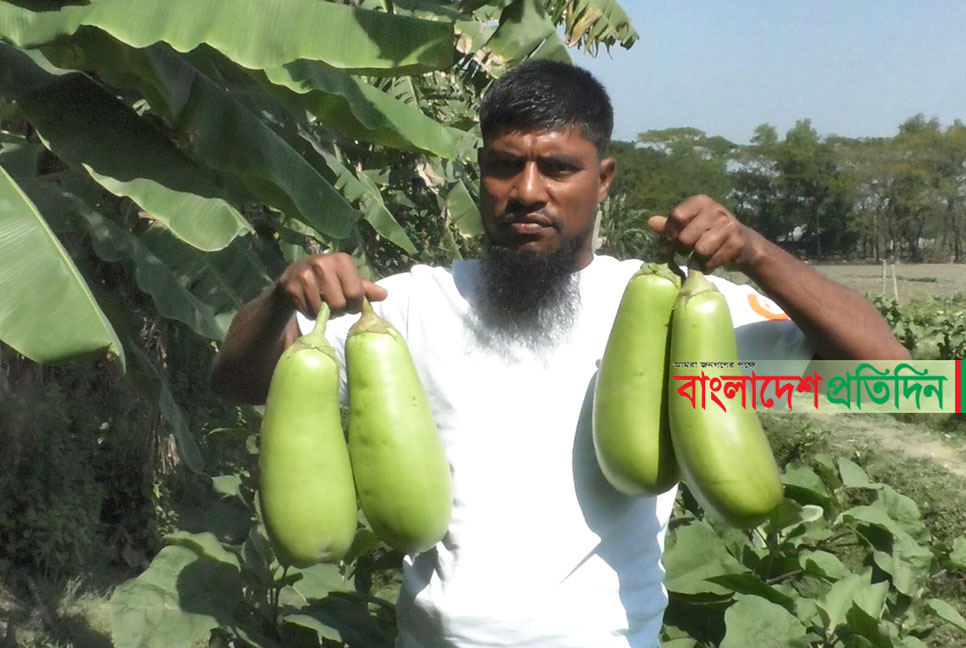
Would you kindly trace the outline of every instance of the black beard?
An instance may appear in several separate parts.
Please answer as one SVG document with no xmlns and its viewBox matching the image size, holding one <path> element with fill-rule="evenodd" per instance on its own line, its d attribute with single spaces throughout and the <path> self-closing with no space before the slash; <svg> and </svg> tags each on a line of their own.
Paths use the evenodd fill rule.
<svg viewBox="0 0 966 648">
<path fill-rule="evenodd" d="M 505 349 L 509 343 L 521 344 L 534 350 L 548 347 L 572 329 L 579 307 L 579 288 L 574 272 L 579 244 L 566 244 L 549 255 L 545 256 L 515 249 L 492 245 L 488 246 L 481 261 L 481 277 L 477 313 L 481 325 L 477 338 L 486 346 Z"/>
</svg>

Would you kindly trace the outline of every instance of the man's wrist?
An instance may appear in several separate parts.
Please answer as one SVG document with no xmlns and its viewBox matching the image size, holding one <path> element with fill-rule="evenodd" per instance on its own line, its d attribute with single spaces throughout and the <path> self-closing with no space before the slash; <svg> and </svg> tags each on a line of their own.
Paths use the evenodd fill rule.
<svg viewBox="0 0 966 648">
<path fill-rule="evenodd" d="M 781 252 L 781 249 L 774 245 L 759 233 L 751 228 L 741 225 L 746 229 L 744 249 L 736 269 L 752 279 L 757 281 L 769 262 L 769 257 L 774 255 L 775 250 Z"/>
</svg>

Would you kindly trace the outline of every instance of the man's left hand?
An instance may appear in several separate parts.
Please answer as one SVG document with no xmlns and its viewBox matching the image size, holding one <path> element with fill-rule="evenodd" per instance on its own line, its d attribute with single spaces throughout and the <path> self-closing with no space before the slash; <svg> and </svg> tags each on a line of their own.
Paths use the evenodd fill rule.
<svg viewBox="0 0 966 648">
<path fill-rule="evenodd" d="M 708 196 L 698 195 L 687 199 L 672 209 L 667 217 L 655 215 L 648 220 L 648 226 L 679 253 L 687 254 L 693 251 L 704 270 L 710 272 L 720 267 L 727 266 L 747 273 L 752 267 L 761 247 L 756 244 L 761 237 L 756 231 L 742 224 L 723 206 Z"/>
</svg>

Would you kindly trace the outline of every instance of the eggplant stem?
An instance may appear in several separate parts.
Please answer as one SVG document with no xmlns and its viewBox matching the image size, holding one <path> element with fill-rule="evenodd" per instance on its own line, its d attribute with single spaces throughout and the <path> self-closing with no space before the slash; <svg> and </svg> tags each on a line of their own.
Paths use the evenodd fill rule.
<svg viewBox="0 0 966 648">
<path fill-rule="evenodd" d="M 675 261 L 675 251 L 672 247 L 668 252 L 667 259 L 667 266 L 672 272 L 680 277 L 682 281 L 686 279 L 686 275 L 677 264 Z"/>
</svg>

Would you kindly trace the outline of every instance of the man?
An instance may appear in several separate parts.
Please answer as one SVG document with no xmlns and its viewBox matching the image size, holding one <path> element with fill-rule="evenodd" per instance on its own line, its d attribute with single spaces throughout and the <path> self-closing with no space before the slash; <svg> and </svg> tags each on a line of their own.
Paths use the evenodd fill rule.
<svg viewBox="0 0 966 648">
<path fill-rule="evenodd" d="M 593 222 L 617 169 L 614 159 L 601 157 L 612 131 L 612 111 L 604 89 L 584 70 L 560 63 L 540 61 L 522 64 L 501 78 L 486 96 L 481 109 L 481 211 L 488 244 L 483 260 L 456 263 L 451 269 L 421 266 L 374 284 L 361 279 L 348 255 L 308 257 L 289 266 L 269 290 L 239 311 L 213 368 L 213 384 L 221 393 L 240 401 L 263 402 L 277 357 L 310 322 L 324 300 L 335 311 L 358 312 L 363 295 L 405 335 L 426 388 L 453 473 L 454 507 L 449 533 L 433 550 L 405 558 L 403 587 L 398 604 L 399 645 L 405 648 L 524 646 L 555 648 L 655 648 L 666 601 L 660 555 L 676 489 L 652 498 L 626 498 L 607 485 L 596 464 L 589 429 L 592 382 L 625 284 L 641 264 L 592 254 Z M 708 272 L 728 264 L 756 281 L 772 302 L 750 289 L 713 278 L 730 302 L 742 359 L 795 358 L 908 358 L 874 307 L 860 296 L 826 279 L 740 223 L 718 203 L 700 195 L 684 201 L 665 217 L 650 218 L 649 226 L 681 251 L 692 251 Z M 355 316 L 333 319 L 327 333 L 338 351 Z"/>
</svg>

